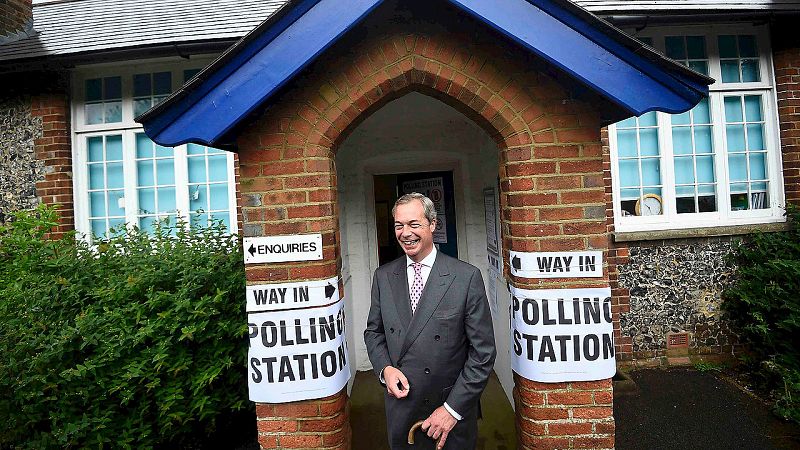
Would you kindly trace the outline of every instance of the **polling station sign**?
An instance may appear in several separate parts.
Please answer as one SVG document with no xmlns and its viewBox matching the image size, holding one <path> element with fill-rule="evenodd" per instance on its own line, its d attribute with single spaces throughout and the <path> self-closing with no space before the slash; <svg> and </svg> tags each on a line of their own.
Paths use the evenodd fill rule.
<svg viewBox="0 0 800 450">
<path fill-rule="evenodd" d="M 616 370 L 610 288 L 549 289 L 528 290 L 511 287 L 511 319 L 512 369 L 525 378 L 540 382 L 590 381 L 612 378 Z"/>
<path fill-rule="evenodd" d="M 246 312 L 254 312 L 273 311 L 322 306 L 336 302 L 340 299 L 338 287 L 338 277 L 333 277 L 327 280 L 251 285 L 246 286 Z"/>
<path fill-rule="evenodd" d="M 279 403 L 319 398 L 337 393 L 345 386 L 351 376 L 345 334 L 345 317 L 344 302 L 341 300 L 329 306 L 297 310 L 248 313 L 249 338 L 248 365 L 249 399 L 256 402 Z"/>
</svg>

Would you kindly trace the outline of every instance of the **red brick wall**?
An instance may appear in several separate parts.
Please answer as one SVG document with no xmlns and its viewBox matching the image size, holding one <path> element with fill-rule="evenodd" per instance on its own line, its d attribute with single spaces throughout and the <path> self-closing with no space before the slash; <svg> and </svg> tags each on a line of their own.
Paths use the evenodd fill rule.
<svg viewBox="0 0 800 450">
<path fill-rule="evenodd" d="M 800 204 L 800 38 L 796 35 L 796 20 L 779 21 L 773 27 L 774 66 L 780 127 L 780 136 L 782 152 L 784 183 L 786 196 L 786 200 L 795 204 Z"/>
<path fill-rule="evenodd" d="M 42 119 L 42 135 L 34 141 L 36 159 L 44 164 L 44 177 L 36 183 L 37 197 L 45 204 L 58 205 L 57 209 L 61 217 L 60 224 L 52 237 L 57 237 L 67 231 L 74 229 L 74 208 L 72 172 L 72 154 L 71 150 L 68 88 L 62 75 L 48 75 L 41 80 L 43 86 L 48 86 L 48 90 L 31 96 L 31 115 Z"/>
<path fill-rule="evenodd" d="M 32 0 L 3 0 L 0 3 L 0 38 L 21 31 L 25 31 L 32 23 Z"/>
<path fill-rule="evenodd" d="M 248 283 L 321 279 L 339 274 L 341 262 L 336 191 L 335 151 L 355 125 L 389 101 L 413 89 L 440 99 L 472 118 L 492 136 L 499 146 L 504 250 L 533 251 L 607 249 L 609 244 L 606 225 L 603 163 L 597 116 L 589 105 L 575 101 L 559 83 L 532 68 L 532 62 L 516 49 L 491 38 L 479 39 L 450 30 L 428 29 L 420 25 L 413 31 L 391 31 L 386 27 L 335 46 L 262 115 L 239 135 L 244 236 L 254 236 L 299 233 L 323 233 L 323 261 L 256 265 L 246 267 Z M 520 448 L 543 448 L 563 443 L 576 447 L 613 448 L 614 427 L 610 379 L 598 382 L 542 384 L 517 380 L 516 395 Z M 345 391 L 331 398 L 280 405 L 258 404 L 260 441 L 263 448 L 325 447 L 347 448 L 349 431 Z M 605 286 L 608 278 L 590 281 L 570 279 L 538 280 L 515 278 L 513 283 L 524 288 Z M 311 418 L 327 417 L 325 431 L 306 430 L 303 425 Z M 323 413 L 321 406 L 329 401 L 340 408 Z M 328 435 L 332 441 L 341 437 L 342 445 L 326 442 Z M 542 410 L 555 415 L 546 417 L 539 415 Z"/>
</svg>

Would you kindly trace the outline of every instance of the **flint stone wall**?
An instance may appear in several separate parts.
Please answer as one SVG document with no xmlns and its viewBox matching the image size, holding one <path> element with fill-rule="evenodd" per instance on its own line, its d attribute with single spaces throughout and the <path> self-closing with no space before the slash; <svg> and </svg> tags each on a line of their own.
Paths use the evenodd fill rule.
<svg viewBox="0 0 800 450">
<path fill-rule="evenodd" d="M 732 283 L 736 267 L 724 257 L 731 252 L 733 245 L 730 239 L 706 239 L 688 242 L 632 244 L 629 248 L 629 263 L 619 267 L 619 285 L 630 290 L 630 311 L 620 315 L 621 335 L 631 337 L 634 358 L 663 356 L 666 352 L 666 337 L 668 332 L 690 332 L 690 353 L 697 354 L 732 352 L 737 339 L 728 326 L 726 316 L 721 309 L 721 296 L 724 289 Z"/>
<path fill-rule="evenodd" d="M 4 222 L 10 212 L 35 207 L 39 202 L 36 192 L 36 182 L 44 179 L 44 167 L 42 162 L 36 160 L 34 150 L 34 141 L 42 135 L 42 119 L 31 115 L 31 101 L 28 95 L 0 95 L 0 222 Z"/>
</svg>

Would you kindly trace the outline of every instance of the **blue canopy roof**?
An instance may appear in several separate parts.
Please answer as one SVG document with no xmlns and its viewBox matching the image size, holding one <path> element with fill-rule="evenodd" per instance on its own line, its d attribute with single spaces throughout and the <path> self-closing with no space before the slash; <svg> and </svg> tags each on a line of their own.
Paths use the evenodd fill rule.
<svg viewBox="0 0 800 450">
<path fill-rule="evenodd" d="M 143 124 L 147 135 L 160 145 L 173 146 L 191 142 L 214 146 L 230 146 L 229 132 L 359 22 L 385 0 L 296 0 L 290 2 L 228 50 L 221 57 L 168 99 L 136 119 Z M 563 71 L 620 108 L 619 119 L 655 110 L 678 114 L 687 110 L 708 94 L 708 86 L 713 80 L 665 58 L 597 17 L 566 0 L 447 0 L 452 4 Z"/>
</svg>

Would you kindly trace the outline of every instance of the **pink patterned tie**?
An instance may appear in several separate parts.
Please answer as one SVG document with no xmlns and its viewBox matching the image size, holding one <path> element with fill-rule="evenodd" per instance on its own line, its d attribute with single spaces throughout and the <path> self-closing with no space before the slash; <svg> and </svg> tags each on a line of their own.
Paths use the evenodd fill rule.
<svg viewBox="0 0 800 450">
<path fill-rule="evenodd" d="M 411 286 L 410 295 L 412 315 L 415 313 L 416 308 L 421 296 L 423 289 L 423 283 L 421 271 L 422 265 L 421 263 L 416 262 L 411 264 L 414 270 L 414 277 L 413 282 Z"/>
</svg>

